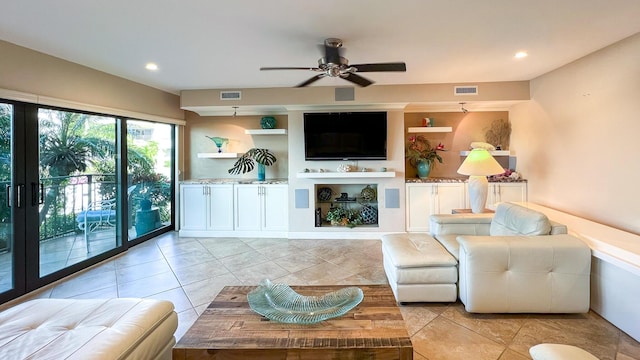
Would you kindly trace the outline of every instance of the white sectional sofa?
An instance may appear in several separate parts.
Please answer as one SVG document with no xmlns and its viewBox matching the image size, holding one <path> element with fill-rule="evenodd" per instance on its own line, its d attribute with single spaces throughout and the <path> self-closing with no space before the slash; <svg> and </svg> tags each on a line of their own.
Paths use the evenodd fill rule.
<svg viewBox="0 0 640 360">
<path fill-rule="evenodd" d="M 171 359 L 173 346 L 175 342 L 174 334 L 178 323 L 173 304 L 168 301 L 148 299 L 118 298 L 114 299 L 36 299 L 19 304 L 0 313 L 0 359 L 76 359 L 80 360 L 95 359 Z"/>
<path fill-rule="evenodd" d="M 448 299 L 440 298 L 434 300 L 432 285 L 441 286 L 442 278 L 433 276 L 433 259 L 438 258 L 439 263 L 443 263 L 443 248 L 457 267 L 457 282 L 447 278 L 447 283 L 457 290 L 457 297 L 464 303 L 466 311 L 484 313 L 582 313 L 588 311 L 591 255 L 589 247 L 579 239 L 567 234 L 566 226 L 552 222 L 542 213 L 511 203 L 498 204 L 495 214 L 443 214 L 431 216 L 431 234 L 390 234 L 383 236 L 383 257 L 387 276 L 398 302 L 443 301 L 456 301 L 449 290 Z M 410 272 L 415 276 L 398 276 Z"/>
</svg>

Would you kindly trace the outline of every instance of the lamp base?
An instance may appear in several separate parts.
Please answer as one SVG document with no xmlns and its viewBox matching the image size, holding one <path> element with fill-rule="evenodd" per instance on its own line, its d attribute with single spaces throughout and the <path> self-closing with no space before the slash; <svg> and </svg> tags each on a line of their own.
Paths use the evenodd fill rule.
<svg viewBox="0 0 640 360">
<path fill-rule="evenodd" d="M 488 181 L 486 176 L 470 176 L 468 184 L 470 204 L 472 213 L 482 213 L 486 205 L 487 196 L 488 192 Z"/>
</svg>

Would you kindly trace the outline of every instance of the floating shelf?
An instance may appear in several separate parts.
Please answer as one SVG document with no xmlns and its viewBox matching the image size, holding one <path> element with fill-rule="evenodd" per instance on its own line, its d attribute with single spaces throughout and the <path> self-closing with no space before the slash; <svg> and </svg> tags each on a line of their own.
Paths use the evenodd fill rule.
<svg viewBox="0 0 640 360">
<path fill-rule="evenodd" d="M 508 150 L 497 150 L 495 151 L 490 151 L 491 155 L 494 156 L 510 156 L 510 151 Z M 468 156 L 470 152 L 471 151 L 461 151 L 460 154 L 460 156 Z"/>
<path fill-rule="evenodd" d="M 254 135 L 283 135 L 287 134 L 287 129 L 245 129 L 245 134 Z"/>
<path fill-rule="evenodd" d="M 239 154 L 237 153 L 232 153 L 225 152 L 221 153 L 197 153 L 197 157 L 200 158 L 238 158 Z"/>
<path fill-rule="evenodd" d="M 419 133 L 438 132 L 442 133 L 445 132 L 452 132 L 452 127 L 409 127 L 408 129 L 408 133 Z"/>
<path fill-rule="evenodd" d="M 396 171 L 378 172 L 362 172 L 354 171 L 352 172 L 305 172 L 297 173 L 297 178 L 310 178 L 308 179 L 317 178 L 392 178 L 396 176 Z"/>
</svg>

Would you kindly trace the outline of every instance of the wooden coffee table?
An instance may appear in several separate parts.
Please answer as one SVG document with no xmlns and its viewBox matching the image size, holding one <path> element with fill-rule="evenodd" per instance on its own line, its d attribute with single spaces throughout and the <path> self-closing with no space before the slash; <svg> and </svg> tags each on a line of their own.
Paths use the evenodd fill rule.
<svg viewBox="0 0 640 360">
<path fill-rule="evenodd" d="M 249 308 L 246 295 L 255 287 L 252 286 L 231 286 L 225 287 L 175 346 L 173 352 L 173 360 L 200 359 L 379 359 L 413 359 L 413 348 L 402 317 L 390 287 L 386 285 L 357 285 L 363 290 L 364 298 L 360 304 L 343 316 L 311 325 L 285 324 L 271 321 L 254 312 Z M 347 286 L 290 286 L 299 294 L 309 296 L 319 296 Z"/>
</svg>

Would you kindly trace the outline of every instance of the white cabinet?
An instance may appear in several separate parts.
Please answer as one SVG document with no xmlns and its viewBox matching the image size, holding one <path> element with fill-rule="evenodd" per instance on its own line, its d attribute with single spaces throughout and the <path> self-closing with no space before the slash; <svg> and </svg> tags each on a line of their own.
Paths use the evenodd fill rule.
<svg viewBox="0 0 640 360">
<path fill-rule="evenodd" d="M 527 202 L 527 182 L 514 182 L 512 183 L 489 183 L 487 199 L 487 208 L 491 209 L 495 209 L 497 203 L 502 202 Z"/>
<path fill-rule="evenodd" d="M 233 184 L 185 184 L 180 186 L 180 231 L 188 231 L 233 230 Z"/>
<path fill-rule="evenodd" d="M 267 184 L 263 185 L 253 184 L 239 184 L 234 187 L 235 223 L 235 230 L 240 231 L 288 231 L 288 186 L 281 184 Z"/>
<path fill-rule="evenodd" d="M 453 209 L 464 208 L 466 196 L 465 187 L 465 183 L 410 183 L 406 185 L 406 225 L 407 231 L 429 231 L 429 217 L 433 214 L 450 214 Z"/>
</svg>

